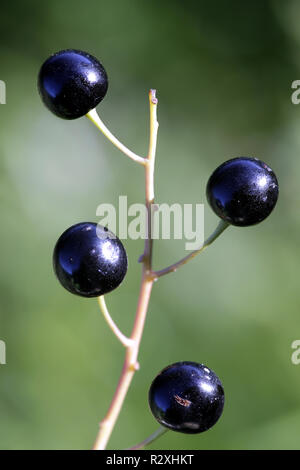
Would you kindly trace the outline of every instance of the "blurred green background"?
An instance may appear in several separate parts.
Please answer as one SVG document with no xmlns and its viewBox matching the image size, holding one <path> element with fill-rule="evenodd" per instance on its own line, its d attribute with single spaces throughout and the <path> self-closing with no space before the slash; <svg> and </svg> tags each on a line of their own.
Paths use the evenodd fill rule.
<svg viewBox="0 0 300 470">
<path fill-rule="evenodd" d="M 155 449 L 280 449 L 299 448 L 300 412 L 300 367 L 291 363 L 291 342 L 300 338 L 299 240 L 300 226 L 300 107 L 291 103 L 291 82 L 300 78 L 300 2 L 296 0 L 278 1 L 200 1 L 90 0 L 86 2 L 19 0 L 1 5 L 0 46 L 0 79 L 7 83 L 7 105 L 0 105 L 0 202 L 1 206 L 0 337 L 7 344 L 7 365 L 0 365 L 0 449 L 90 448 L 108 406 L 120 372 L 124 352 L 103 321 L 95 300 L 77 298 L 63 290 L 53 275 L 51 259 L 57 237 L 71 224 L 86 220 L 97 221 L 96 208 L 102 202 L 118 204 L 118 195 L 128 195 L 129 203 L 143 202 L 143 170 L 122 155 L 84 118 L 74 121 L 59 120 L 42 105 L 35 86 L 39 67 L 50 54 L 63 48 L 79 48 L 92 53 L 102 61 L 110 78 L 109 92 L 98 111 L 110 129 L 133 150 L 144 155 L 148 145 L 148 88 L 156 88 L 159 100 L 159 136 L 156 173 L 156 202 L 205 203 L 206 235 L 215 227 L 217 219 L 205 202 L 205 186 L 210 173 L 225 160 L 238 155 L 255 155 L 268 163 L 276 172 L 280 185 L 280 198 L 275 211 L 264 223 L 250 228 L 229 228 L 209 250 L 173 275 L 165 277 L 155 284 L 140 354 L 141 369 L 136 375 L 108 448 L 125 448 L 145 438 L 158 427 L 146 404 L 148 388 L 155 375 L 166 365 L 183 359 L 205 363 L 221 377 L 226 391 L 226 406 L 221 420 L 209 432 L 193 436 L 169 432 L 151 447 Z M 129 334 L 133 321 L 140 279 L 139 257 L 144 244 L 140 241 L 125 241 L 131 267 L 122 286 L 107 297 L 108 306 L 120 327 Z M 162 241 L 155 242 L 155 267 L 163 267 L 184 255 L 184 241 Z"/>
</svg>

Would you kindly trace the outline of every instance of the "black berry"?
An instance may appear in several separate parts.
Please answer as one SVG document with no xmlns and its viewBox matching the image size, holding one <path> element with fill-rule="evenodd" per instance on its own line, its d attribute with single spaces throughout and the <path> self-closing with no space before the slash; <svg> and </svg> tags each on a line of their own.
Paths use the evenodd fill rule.
<svg viewBox="0 0 300 470">
<path fill-rule="evenodd" d="M 44 103 L 55 115 L 65 119 L 75 119 L 86 114 L 100 103 L 106 94 L 108 86 L 108 78 L 105 70 L 99 61 L 91 55 L 82 51 L 69 49 L 58 52 L 49 57 L 42 66 L 39 73 L 38 82 L 38 86 L 39 92 Z"/>
<path fill-rule="evenodd" d="M 56 275 L 62 286 L 72 293 L 85 297 L 94 297 L 103 295 L 113 290 L 120 285 L 127 271 L 127 255 L 122 243 L 114 234 L 107 229 L 94 223 L 87 222 L 74 225 L 67 229 L 58 240 L 55 247 L 53 257 L 53 264 Z"/>
<path fill-rule="evenodd" d="M 152 412 L 157 421 L 162 425 L 174 431 L 193 434 L 205 431 L 212 427 L 218 420 L 222 414 L 224 403 L 224 391 L 221 382 L 214 372 L 202 364 L 191 362 L 178 362 L 167 367 L 161 371 L 159 375 L 155 378 L 150 388 L 149 395 L 149 404 Z"/>
<path fill-rule="evenodd" d="M 255 158 L 245 157 L 239 157 L 227 161 L 221 165 L 214 171 L 209 180 L 207 186 L 207 199 L 214 212 L 223 219 L 233 225 L 240 226 L 247 226 L 257 224 L 266 218 L 272 211 L 276 204 L 278 196 L 278 182 L 276 176 L 270 167 L 263 162 Z"/>
</svg>

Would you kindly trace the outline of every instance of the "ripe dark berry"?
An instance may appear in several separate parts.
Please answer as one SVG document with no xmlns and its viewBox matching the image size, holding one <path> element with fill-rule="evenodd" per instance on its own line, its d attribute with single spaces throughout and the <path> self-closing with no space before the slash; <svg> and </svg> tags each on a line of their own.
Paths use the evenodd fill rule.
<svg viewBox="0 0 300 470">
<path fill-rule="evenodd" d="M 239 157 L 227 161 L 218 167 L 213 173 L 209 179 L 207 186 L 207 199 L 214 212 L 223 219 L 233 225 L 240 226 L 247 226 L 257 224 L 266 218 L 272 211 L 276 204 L 278 196 L 278 182 L 276 176 L 270 167 L 263 162 L 255 158 L 245 157 Z"/>
<path fill-rule="evenodd" d="M 149 395 L 149 404 L 152 412 L 157 421 L 162 425 L 174 431 L 193 434 L 205 431 L 212 427 L 218 420 L 222 414 L 224 403 L 224 391 L 221 382 L 215 373 L 204 365 L 193 362 L 178 362 L 167 367 L 161 371 L 159 375 L 155 378 L 150 388 Z"/>
<path fill-rule="evenodd" d="M 39 92 L 44 103 L 55 115 L 65 119 L 75 119 L 86 114 L 100 103 L 106 94 L 108 86 L 108 78 L 105 70 L 99 61 L 91 55 L 82 51 L 69 49 L 58 52 L 51 56 L 45 61 L 40 70 L 38 80 L 38 86 Z"/>
<path fill-rule="evenodd" d="M 113 290 L 120 285 L 127 271 L 127 257 L 126 252 L 120 240 L 111 232 L 108 229 L 94 223 L 86 222 L 74 225 L 67 229 L 58 240 L 55 247 L 53 257 L 53 264 L 56 275 L 62 286 L 72 293 L 85 297 L 94 297 L 103 295 Z"/>
</svg>

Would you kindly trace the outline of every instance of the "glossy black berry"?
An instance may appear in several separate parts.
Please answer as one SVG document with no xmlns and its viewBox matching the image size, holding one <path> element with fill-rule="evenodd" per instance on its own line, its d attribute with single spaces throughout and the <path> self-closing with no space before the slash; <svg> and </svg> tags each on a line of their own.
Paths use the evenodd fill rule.
<svg viewBox="0 0 300 470">
<path fill-rule="evenodd" d="M 58 240 L 55 247 L 53 257 L 53 264 L 56 275 L 62 286 L 72 293 L 85 297 L 94 297 L 103 295 L 113 290 L 120 285 L 127 271 L 127 255 L 122 243 L 114 234 L 107 229 L 95 223 L 86 222 L 74 225 L 67 229 Z"/>
<path fill-rule="evenodd" d="M 65 119 L 75 119 L 86 114 L 100 103 L 106 94 L 108 86 L 108 78 L 105 70 L 99 61 L 91 55 L 85 52 L 77 50 L 70 49 L 58 52 L 49 57 L 42 66 L 39 73 L 38 82 L 38 86 L 39 92 L 44 103 L 55 115 Z"/>
<path fill-rule="evenodd" d="M 266 218 L 272 211 L 276 204 L 278 196 L 278 182 L 276 176 L 270 167 L 263 162 L 255 158 L 245 157 L 239 157 L 227 161 L 218 167 L 213 173 L 209 179 L 207 186 L 207 199 L 214 212 L 223 219 L 233 225 L 240 226 L 247 226 L 257 224 Z"/>
<path fill-rule="evenodd" d="M 198 433 L 205 431 L 212 427 L 218 420 L 222 414 L 224 403 L 224 391 L 221 382 L 215 373 L 204 365 L 193 362 L 178 362 L 167 367 L 161 371 L 159 375 L 155 378 L 150 388 L 149 395 L 149 404 L 152 412 L 157 421 L 162 425 L 174 431 L 191 434 Z"/>
</svg>

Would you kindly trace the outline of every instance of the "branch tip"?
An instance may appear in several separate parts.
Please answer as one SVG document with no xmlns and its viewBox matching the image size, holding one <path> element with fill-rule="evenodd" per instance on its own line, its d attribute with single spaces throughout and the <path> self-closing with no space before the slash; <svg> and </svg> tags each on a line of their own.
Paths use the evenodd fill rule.
<svg viewBox="0 0 300 470">
<path fill-rule="evenodd" d="M 150 89 L 149 95 L 150 95 L 151 102 L 155 105 L 158 103 L 158 99 L 156 97 L 156 89 Z"/>
</svg>

